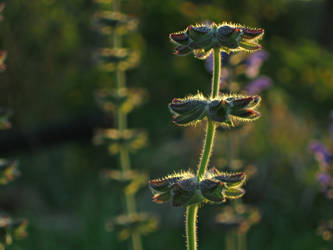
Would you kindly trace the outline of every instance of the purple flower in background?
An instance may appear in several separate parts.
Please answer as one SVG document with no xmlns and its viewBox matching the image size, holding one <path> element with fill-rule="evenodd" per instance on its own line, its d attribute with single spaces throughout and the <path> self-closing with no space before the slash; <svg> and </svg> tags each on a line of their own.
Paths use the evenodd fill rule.
<svg viewBox="0 0 333 250">
<path fill-rule="evenodd" d="M 249 78 L 253 78 L 257 76 L 262 65 L 264 61 L 268 59 L 269 56 L 267 52 L 263 50 L 259 50 L 259 51 L 253 53 L 247 58 L 246 63 L 247 65 L 246 74 Z"/>
<path fill-rule="evenodd" d="M 272 81 L 269 77 L 263 76 L 261 76 L 251 82 L 247 85 L 246 90 L 249 95 L 253 95 L 257 94 L 263 90 L 268 88 L 272 85 Z"/>
<path fill-rule="evenodd" d="M 229 58 L 232 53 L 230 54 L 224 53 L 226 52 L 221 52 L 221 70 L 220 83 L 220 87 L 221 89 L 223 84 L 224 86 L 226 81 L 230 75 L 229 69 L 223 65 L 228 62 Z M 211 74 L 212 74 L 213 70 L 213 54 L 211 53 L 207 58 L 205 62 L 205 67 L 207 71 Z"/>
<path fill-rule="evenodd" d="M 329 153 L 325 146 L 321 143 L 316 141 L 310 144 L 309 149 L 311 151 L 314 153 L 316 158 L 322 167 L 327 168 L 327 167 L 333 160 L 333 155 Z"/>
<path fill-rule="evenodd" d="M 208 72 L 211 73 L 213 72 L 213 54 L 211 53 L 207 58 L 205 62 L 205 67 Z M 223 68 L 225 63 L 227 62 L 229 58 L 232 53 L 230 54 L 224 53 L 226 52 L 221 52 L 221 67 Z"/>
<path fill-rule="evenodd" d="M 332 182 L 332 177 L 328 174 L 324 172 L 319 172 L 317 175 L 317 179 L 323 191 L 325 191 L 331 186 Z"/>
</svg>

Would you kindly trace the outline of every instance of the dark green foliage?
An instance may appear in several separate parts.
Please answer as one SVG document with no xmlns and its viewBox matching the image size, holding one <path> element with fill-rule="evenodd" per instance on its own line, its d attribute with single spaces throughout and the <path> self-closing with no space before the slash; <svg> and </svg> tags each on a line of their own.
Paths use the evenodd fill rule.
<svg viewBox="0 0 333 250">
<path fill-rule="evenodd" d="M 258 207 L 263 215 L 260 223 L 252 227 L 247 236 L 249 250 L 278 250 L 331 249 L 333 244 L 323 241 L 316 231 L 321 222 L 331 218 L 333 205 L 320 193 L 314 176 L 317 166 L 313 156 L 307 153 L 309 139 L 323 138 L 328 146 L 327 115 L 332 107 L 333 93 L 332 74 L 333 63 L 332 48 L 323 44 L 332 44 L 330 29 L 324 29 L 325 24 L 330 25 L 325 14 L 327 1 L 244 0 L 238 1 L 165 1 L 147 0 L 141 1 L 124 1 L 124 9 L 129 15 L 140 19 L 139 32 L 144 38 L 127 33 L 125 45 L 133 45 L 141 50 L 142 62 L 126 76 L 132 87 L 148 89 L 149 95 L 143 108 L 135 109 L 128 117 L 129 124 L 139 128 L 148 127 L 150 143 L 139 155 L 134 155 L 136 169 L 144 168 L 153 176 L 162 176 L 168 174 L 170 170 L 188 168 L 196 164 L 202 135 L 190 128 L 184 135 L 183 129 L 172 126 L 166 105 L 175 94 L 182 97 L 197 90 L 208 96 L 209 76 L 201 62 L 189 57 L 177 58 L 169 53 L 172 48 L 166 35 L 172 31 L 184 29 L 188 23 L 200 23 L 206 20 L 218 21 L 227 20 L 265 28 L 264 46 L 271 56 L 262 68 L 262 72 L 273 79 L 274 86 L 264 93 L 260 111 L 262 116 L 253 127 L 252 123 L 241 129 L 242 142 L 231 136 L 232 145 L 238 145 L 238 154 L 245 164 L 255 165 L 256 173 L 246 184 L 245 202 Z M 22 131 L 39 131 L 49 126 L 55 126 L 60 121 L 68 122 L 97 109 L 93 95 L 98 86 L 107 87 L 113 77 L 108 74 L 98 74 L 90 53 L 104 40 L 91 30 L 91 18 L 97 7 L 91 1 L 83 0 L 31 1 L 17 0 L 6 2 L 0 34 L 2 43 L 0 48 L 8 51 L 7 70 L 1 74 L 1 106 L 10 107 L 14 112 L 11 120 L 13 128 Z M 20 159 L 21 177 L 1 191 L 1 203 L 16 214 L 29 218 L 29 237 L 17 243 L 17 248 L 26 250 L 93 249 L 126 249 L 129 245 L 117 241 L 117 234 L 105 232 L 104 223 L 110 215 L 117 216 L 123 207 L 122 196 L 99 179 L 99 171 L 107 167 L 115 168 L 118 159 L 108 157 L 108 151 L 90 145 L 90 140 L 72 141 L 66 145 L 58 144 L 48 148 L 37 138 L 28 137 L 30 150 L 39 145 L 42 151 L 13 151 L 8 156 Z M 169 206 L 152 205 L 149 188 L 138 193 L 138 207 L 142 211 L 151 209 L 161 214 L 163 227 L 155 234 L 145 237 L 146 249 L 184 249 L 182 224 L 184 217 L 182 209 L 169 210 Z M 214 206 L 206 206 L 200 212 L 200 237 L 203 249 L 220 249 L 225 230 L 214 223 L 213 215 L 223 211 Z M 227 163 L 226 136 L 221 136 L 214 151 L 217 158 L 211 165 Z M 89 122 L 82 120 L 82 127 Z M 236 158 L 234 165 L 240 164 Z"/>
</svg>

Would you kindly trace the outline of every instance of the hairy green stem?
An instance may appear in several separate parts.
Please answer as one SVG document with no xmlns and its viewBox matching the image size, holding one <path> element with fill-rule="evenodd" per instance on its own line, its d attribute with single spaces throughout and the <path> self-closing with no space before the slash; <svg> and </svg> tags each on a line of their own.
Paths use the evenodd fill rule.
<svg viewBox="0 0 333 250">
<path fill-rule="evenodd" d="M 213 76 L 212 81 L 211 98 L 214 98 L 218 96 L 219 92 L 220 85 L 221 67 L 221 53 L 219 48 L 215 48 L 213 51 L 214 59 L 213 57 L 214 63 Z"/>
<path fill-rule="evenodd" d="M 128 150 L 125 148 L 120 149 L 119 163 L 121 168 L 123 172 L 125 172 L 131 169 L 129 154 Z M 121 92 L 121 89 L 126 87 L 126 80 L 125 73 L 122 69 L 117 68 L 114 75 L 114 79 L 116 84 L 116 90 Z M 136 214 L 136 208 L 135 199 L 133 194 L 125 194 L 126 208 L 126 212 L 128 216 Z M 116 115 L 117 125 L 117 129 L 120 131 L 127 129 L 127 118 L 125 113 L 119 108 Z M 143 250 L 142 246 L 141 237 L 139 233 L 135 233 L 131 235 L 132 245 L 132 250 Z M 112 38 L 113 40 L 113 48 L 120 48 L 122 45 L 121 37 L 115 31 Z M 113 11 L 120 11 L 120 5 L 119 1 L 115 0 L 113 3 Z"/>
<path fill-rule="evenodd" d="M 195 204 L 193 205 L 191 205 L 186 208 L 186 227 L 187 245 L 187 249 L 190 250 L 195 250 L 197 249 L 197 245 L 196 226 L 197 214 L 198 210 L 198 206 Z"/>
<path fill-rule="evenodd" d="M 199 182 L 205 173 L 208 166 L 214 144 L 214 140 L 216 127 L 213 121 L 208 120 L 206 130 L 206 137 L 205 135 L 203 150 L 201 156 L 200 162 L 198 166 L 197 175 L 196 177 Z M 196 232 L 197 216 L 199 205 L 195 204 L 187 207 L 186 212 L 186 228 L 187 250 L 197 250 L 197 239 Z M 215 98 L 218 96 L 220 83 L 221 67 L 221 56 L 220 49 L 216 48 L 213 51 L 213 59 L 214 63 L 213 72 L 211 92 L 211 98 Z"/>
</svg>

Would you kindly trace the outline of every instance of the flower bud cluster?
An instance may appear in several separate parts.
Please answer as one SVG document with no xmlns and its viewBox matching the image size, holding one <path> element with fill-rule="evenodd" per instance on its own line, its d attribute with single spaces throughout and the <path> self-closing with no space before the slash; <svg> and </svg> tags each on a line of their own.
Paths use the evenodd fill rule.
<svg viewBox="0 0 333 250">
<path fill-rule="evenodd" d="M 97 101 L 102 108 L 106 111 L 112 111 L 114 112 L 120 109 L 121 109 L 123 113 L 128 113 L 136 107 L 142 104 L 146 96 L 146 92 L 142 89 L 135 89 L 121 88 L 123 89 L 115 90 L 111 90 L 105 89 L 101 90 L 96 93 L 96 97 Z"/>
<path fill-rule="evenodd" d="M 147 142 L 147 134 L 143 131 L 131 129 L 122 130 L 112 129 L 101 129 L 103 130 L 98 130 L 94 139 L 95 143 L 98 144 L 106 143 L 108 146 L 110 154 L 115 154 L 119 153 L 121 149 L 125 149 L 131 152 L 135 152 L 145 146 Z"/>
<path fill-rule="evenodd" d="M 258 223 L 260 221 L 261 217 L 259 210 L 255 207 L 247 205 L 240 203 L 238 203 L 233 205 L 225 206 L 222 208 L 222 212 L 220 213 L 216 216 L 216 220 L 218 223 L 223 225 L 224 227 L 229 228 L 235 229 L 240 233 L 246 233 L 253 225 Z"/>
<path fill-rule="evenodd" d="M 118 69 L 124 71 L 134 67 L 138 64 L 140 56 L 139 57 L 139 52 L 123 48 L 104 48 L 97 53 L 99 61 L 99 65 L 101 69 L 105 71 L 110 72 L 114 71 Z"/>
<path fill-rule="evenodd" d="M 149 186 L 154 194 L 153 201 L 157 203 L 162 203 L 170 201 L 172 205 L 176 207 L 189 205 L 199 203 L 220 203 L 224 202 L 228 199 L 237 199 L 243 196 L 246 192 L 241 188 L 247 176 L 242 172 L 233 173 L 221 172 L 214 168 L 204 174 L 204 176 L 201 180 L 197 180 L 196 176 L 191 172 L 182 172 L 171 175 L 161 179 L 149 180 Z"/>
<path fill-rule="evenodd" d="M 257 41 L 262 38 L 264 31 L 263 29 L 257 29 L 249 28 L 239 25 L 228 23 L 215 24 L 214 22 L 210 24 L 190 25 L 183 31 L 170 34 L 170 38 L 177 46 L 174 53 L 177 55 L 186 55 L 193 52 L 196 58 L 203 59 L 210 55 L 212 49 L 219 48 L 227 53 L 239 51 L 245 51 L 252 52 L 262 48 L 257 42 Z"/>
<path fill-rule="evenodd" d="M 112 32 L 116 32 L 119 34 L 124 34 L 135 29 L 137 26 L 137 22 L 135 19 L 131 18 L 124 14 L 119 12 L 111 11 L 103 11 L 96 13 L 94 18 L 93 25 L 97 31 L 101 32 L 103 34 L 111 34 Z"/>
<path fill-rule="evenodd" d="M 173 122 L 178 125 L 182 126 L 195 125 L 205 118 L 215 122 L 223 126 L 229 126 L 233 127 L 235 122 L 247 122 L 255 120 L 260 117 L 260 113 L 254 109 L 259 105 L 261 100 L 260 96 L 252 96 L 230 95 L 223 95 L 213 99 L 206 98 L 200 94 L 188 97 L 183 99 L 175 98 L 172 101 L 169 105 L 169 109 L 173 115 Z"/>
<path fill-rule="evenodd" d="M 158 223 L 157 219 L 153 216 L 149 214 L 145 213 L 135 213 L 137 214 L 125 215 L 120 215 L 114 218 L 110 219 L 106 226 L 108 231 L 114 231 L 118 233 L 118 237 L 120 240 L 124 240 L 128 239 L 131 235 L 136 233 L 139 234 L 145 235 L 152 232 L 156 230 Z"/>
<path fill-rule="evenodd" d="M 19 240 L 27 236 L 26 230 L 27 224 L 27 220 L 23 219 L 14 219 L 6 215 L 0 215 L 0 249 L 3 250 L 8 246 L 12 244 L 13 240 Z M 14 180 L 20 173 L 17 167 L 18 163 L 14 160 L 8 161 L 9 160 L 0 159 L 0 185 L 5 185 Z M 11 123 L 9 122 L 9 118 L 12 113 L 9 109 L 0 108 L 0 130 L 8 129 L 11 128 Z M 5 61 L 7 57 L 7 51 L 0 51 L 0 71 L 5 71 L 7 67 L 5 64 Z M 0 22 L 3 19 L 2 12 L 5 6 L 5 3 L 0 3 Z"/>
<path fill-rule="evenodd" d="M 148 178 L 147 174 L 143 173 L 133 170 L 122 171 L 118 170 L 105 170 L 102 174 L 103 178 L 117 183 L 117 187 L 120 187 L 127 194 L 135 194 L 142 186 L 146 185 Z"/>
<path fill-rule="evenodd" d="M 120 47 L 122 38 L 121 36 L 133 30 L 137 27 L 137 21 L 125 14 L 119 12 L 118 8 L 120 4 L 116 1 L 104 0 L 97 0 L 98 3 L 104 4 L 108 9 L 112 3 L 113 11 L 107 10 L 101 11 L 95 14 L 93 22 L 93 27 L 107 39 L 102 40 L 108 44 L 95 53 L 95 58 L 100 70 L 106 72 L 112 72 L 114 75 L 112 85 L 97 92 L 96 97 L 98 103 L 108 115 L 114 115 L 115 124 L 115 128 L 101 129 L 97 130 L 93 140 L 97 144 L 106 144 L 110 154 L 119 154 L 120 170 L 107 170 L 102 173 L 103 178 L 117 185 L 126 197 L 127 214 L 121 215 L 110 220 L 107 224 L 107 229 L 118 232 L 119 239 L 125 240 L 132 236 L 136 238 L 143 234 L 153 231 L 157 226 L 157 222 L 156 218 L 150 215 L 135 212 L 135 202 L 134 198 L 137 191 L 146 184 L 148 178 L 146 174 L 139 171 L 131 170 L 129 155 L 130 152 L 134 152 L 145 146 L 147 141 L 147 135 L 144 131 L 135 129 L 127 129 L 126 115 L 136 107 L 142 104 L 147 94 L 141 89 L 134 89 L 126 88 L 125 72 L 138 64 L 140 57 L 140 53 L 131 49 Z M 141 249 L 141 246 L 136 246 L 135 249 Z"/>
</svg>

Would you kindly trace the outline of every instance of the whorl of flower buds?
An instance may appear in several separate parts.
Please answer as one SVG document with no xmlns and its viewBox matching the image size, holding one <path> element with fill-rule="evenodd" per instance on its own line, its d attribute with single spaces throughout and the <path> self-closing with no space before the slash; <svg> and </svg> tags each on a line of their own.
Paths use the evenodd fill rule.
<svg viewBox="0 0 333 250">
<path fill-rule="evenodd" d="M 260 117 L 260 113 L 254 109 L 259 105 L 261 100 L 260 96 L 252 96 L 230 95 L 223 95 L 211 100 L 204 97 L 200 94 L 188 97 L 183 99 L 175 98 L 172 101 L 169 105 L 169 109 L 173 115 L 173 122 L 178 125 L 182 126 L 195 125 L 203 119 L 205 118 L 214 121 L 223 126 L 234 126 L 234 122 L 246 122 L 255 120 Z"/>
<path fill-rule="evenodd" d="M 120 34 L 120 35 L 128 32 L 134 30 L 137 26 L 137 22 L 135 19 L 131 18 L 124 14 L 119 12 L 107 11 L 103 11 L 95 14 L 94 22 L 94 26 L 96 30 L 104 34 L 111 34 L 112 32 L 116 32 Z"/>
<path fill-rule="evenodd" d="M 229 206 L 225 206 L 222 208 L 222 212 L 217 215 L 216 218 L 217 223 L 221 224 L 225 227 L 231 229 L 235 229 L 240 233 L 246 233 L 253 225 L 258 223 L 259 222 L 261 218 L 260 211 L 255 207 L 247 205 L 240 203 L 236 204 L 234 204 Z"/>
<path fill-rule="evenodd" d="M 117 187 L 119 187 L 124 190 L 125 194 L 132 194 L 136 193 L 139 189 L 141 187 L 145 185 L 146 185 L 148 178 L 147 174 L 143 173 L 133 170 L 122 171 L 118 170 L 106 170 L 102 173 L 102 177 L 113 182 L 117 182 Z"/>
<path fill-rule="evenodd" d="M 121 109 L 122 112 L 127 113 L 131 111 L 132 109 L 141 104 L 142 104 L 146 96 L 146 92 L 142 89 L 133 89 L 121 88 L 123 89 L 115 90 L 108 90 L 104 89 L 99 91 L 96 93 L 96 97 L 97 101 L 100 105 L 105 111 L 115 111 Z"/>
<path fill-rule="evenodd" d="M 210 54 L 212 49 L 219 48 L 227 53 L 241 51 L 254 52 L 262 47 L 256 42 L 263 37 L 264 31 L 263 29 L 259 29 L 249 28 L 239 25 L 228 23 L 215 24 L 214 22 L 210 24 L 190 25 L 183 31 L 169 34 L 169 37 L 177 46 L 174 53 L 177 55 L 187 55 L 188 53 L 193 52 L 195 56 L 200 59 L 205 59 Z"/>
<path fill-rule="evenodd" d="M 118 233 L 118 238 L 121 240 L 126 240 L 132 235 L 136 233 L 145 235 L 153 231 L 157 228 L 158 222 L 158 220 L 153 216 L 149 214 L 143 213 L 135 213 L 137 214 L 124 215 L 120 215 L 114 218 L 111 218 L 106 225 L 107 232 L 108 231 L 114 231 Z"/>
<path fill-rule="evenodd" d="M 145 146 L 147 142 L 147 135 L 144 131 L 132 129 L 121 130 L 113 129 L 102 129 L 97 131 L 96 135 L 93 140 L 97 144 L 107 143 L 109 146 L 109 152 L 113 154 L 117 154 L 124 148 L 131 152 L 135 152 Z"/>
<path fill-rule="evenodd" d="M 126 70 L 132 68 L 136 66 L 139 60 L 139 53 L 136 51 L 132 51 L 125 48 L 119 48 L 115 49 L 111 48 L 104 48 L 97 53 L 98 55 L 99 64 L 101 69 L 110 72 L 114 71 L 117 69 L 125 71 Z"/>
<path fill-rule="evenodd" d="M 221 172 L 215 169 L 207 171 L 202 179 L 198 181 L 194 174 L 190 172 L 182 172 L 171 175 L 161 179 L 149 180 L 149 186 L 154 194 L 153 199 L 154 203 L 163 203 L 169 201 L 171 201 L 172 206 L 178 207 L 182 206 L 183 207 L 193 204 L 200 203 L 220 203 L 224 202 L 228 199 L 237 199 L 243 196 L 245 192 L 241 187 L 245 181 L 246 177 L 244 172 L 234 173 Z"/>
</svg>

